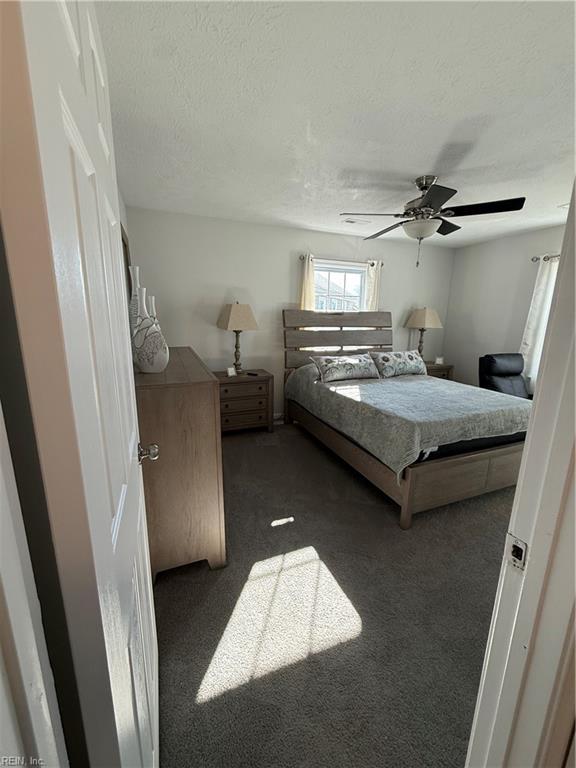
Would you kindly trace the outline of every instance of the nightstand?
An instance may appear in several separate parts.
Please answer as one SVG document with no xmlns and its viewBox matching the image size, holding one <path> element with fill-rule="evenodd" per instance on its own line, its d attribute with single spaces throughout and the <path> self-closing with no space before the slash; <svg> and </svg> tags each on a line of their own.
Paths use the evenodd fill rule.
<svg viewBox="0 0 576 768">
<path fill-rule="evenodd" d="M 222 432 L 244 429 L 266 427 L 269 432 L 273 432 L 274 378 L 272 374 L 262 369 L 254 369 L 250 372 L 257 375 L 249 375 L 245 372 L 229 378 L 225 372 L 214 372 L 219 381 L 221 425 Z"/>
<path fill-rule="evenodd" d="M 453 372 L 454 366 L 446 364 L 437 364 L 433 362 L 425 362 L 426 366 L 428 375 L 430 376 L 452 380 L 453 380 Z"/>
</svg>

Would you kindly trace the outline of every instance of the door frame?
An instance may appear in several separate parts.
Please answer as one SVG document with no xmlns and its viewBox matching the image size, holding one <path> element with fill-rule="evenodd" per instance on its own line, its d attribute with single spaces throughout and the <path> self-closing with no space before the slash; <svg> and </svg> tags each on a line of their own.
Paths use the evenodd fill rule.
<svg viewBox="0 0 576 768">
<path fill-rule="evenodd" d="M 42 624 L 42 617 L 24 527 L 7 433 L 2 408 L 0 403 L 0 547 L 3 554 L 0 558 L 0 661 L 3 682 L 0 700 L 0 711 L 2 715 L 3 748 L 11 751 L 0 756 L 13 759 L 26 758 L 27 764 L 33 761 L 51 768 L 64 768 L 69 765 L 55 687 Z"/>
<path fill-rule="evenodd" d="M 558 724 L 558 694 L 568 655 L 573 652 L 575 591 L 574 584 L 574 355 L 575 203 L 573 191 L 561 253 L 561 258 L 534 399 L 533 413 L 527 436 L 509 528 L 511 535 L 527 544 L 527 560 L 525 570 L 518 569 L 509 559 L 509 539 L 504 553 L 466 762 L 467 768 L 489 768 L 496 766 L 541 765 L 550 744 L 550 735 Z M 569 745 L 570 724 L 565 736 Z"/>
</svg>

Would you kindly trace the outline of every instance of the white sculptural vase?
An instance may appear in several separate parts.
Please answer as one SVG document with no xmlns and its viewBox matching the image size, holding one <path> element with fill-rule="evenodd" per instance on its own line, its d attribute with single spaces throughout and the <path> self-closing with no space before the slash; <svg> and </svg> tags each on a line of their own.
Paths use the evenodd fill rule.
<svg viewBox="0 0 576 768">
<path fill-rule="evenodd" d="M 169 360 L 169 350 L 162 333 L 157 325 L 148 313 L 146 306 L 146 289 L 139 286 L 137 296 L 137 316 L 132 338 L 133 358 L 136 366 L 141 373 L 159 373 L 165 370 Z"/>
<path fill-rule="evenodd" d="M 147 298 L 148 309 L 148 313 L 150 318 L 154 323 L 158 331 L 162 333 L 159 321 L 158 320 L 156 307 L 155 296 L 149 295 Z"/>
<path fill-rule="evenodd" d="M 155 324 L 157 331 L 162 334 L 162 330 L 157 316 L 157 311 L 156 307 L 155 296 L 149 294 L 148 299 L 149 317 Z"/>
<path fill-rule="evenodd" d="M 159 328 L 159 322 L 158 324 L 157 316 L 155 300 L 155 296 L 149 294 L 148 298 L 149 316 Z"/>
<path fill-rule="evenodd" d="M 131 296 L 129 304 L 129 322 L 131 335 L 133 336 L 138 316 L 138 289 L 140 288 L 139 273 L 139 266 L 129 266 L 130 277 L 131 281 Z"/>
</svg>

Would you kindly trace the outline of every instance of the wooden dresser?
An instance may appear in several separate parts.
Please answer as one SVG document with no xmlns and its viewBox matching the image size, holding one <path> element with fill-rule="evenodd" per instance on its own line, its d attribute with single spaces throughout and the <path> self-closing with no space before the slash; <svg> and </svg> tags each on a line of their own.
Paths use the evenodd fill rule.
<svg viewBox="0 0 576 768">
<path fill-rule="evenodd" d="M 273 432 L 274 379 L 273 375 L 264 369 L 255 369 L 249 374 L 244 372 L 229 378 L 225 372 L 215 372 L 220 384 L 220 406 L 222 431 L 226 432 L 241 429 L 266 427 L 269 432 Z"/>
<path fill-rule="evenodd" d="M 187 347 L 171 347 L 168 368 L 162 374 L 135 374 L 135 380 L 141 445 L 158 443 L 159 457 L 155 462 L 144 459 L 142 463 L 152 569 L 153 573 L 197 561 L 206 559 L 212 569 L 226 564 L 220 424 L 219 382 L 193 350 Z"/>
</svg>

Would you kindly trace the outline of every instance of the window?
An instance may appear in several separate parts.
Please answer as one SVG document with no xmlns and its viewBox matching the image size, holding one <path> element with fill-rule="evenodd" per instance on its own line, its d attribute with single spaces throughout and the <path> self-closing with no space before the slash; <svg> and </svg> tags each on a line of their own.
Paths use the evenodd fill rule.
<svg viewBox="0 0 576 768">
<path fill-rule="evenodd" d="M 316 311 L 359 311 L 365 309 L 366 286 L 366 270 L 364 266 L 353 267 L 316 259 L 314 263 L 315 307 Z"/>
</svg>

